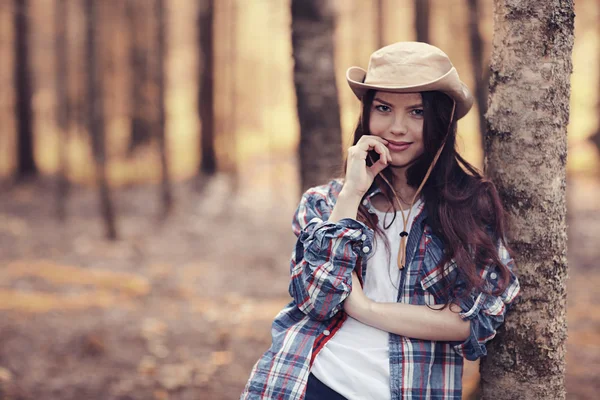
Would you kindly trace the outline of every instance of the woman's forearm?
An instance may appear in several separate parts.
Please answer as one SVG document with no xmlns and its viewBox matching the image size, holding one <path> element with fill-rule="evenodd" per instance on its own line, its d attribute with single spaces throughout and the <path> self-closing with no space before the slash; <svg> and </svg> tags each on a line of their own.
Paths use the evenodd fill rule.
<svg viewBox="0 0 600 400">
<path fill-rule="evenodd" d="M 338 196 L 335 206 L 332 211 L 328 220 L 330 222 L 337 222 L 342 219 L 347 218 L 357 219 L 358 208 L 360 204 L 361 198 L 359 195 L 345 191 L 343 188 Z"/>
<path fill-rule="evenodd" d="M 402 303 L 383 303 L 370 301 L 367 308 L 363 308 L 359 313 L 355 314 L 354 318 L 364 323 L 385 331 L 412 338 L 439 341 L 464 341 L 470 336 L 470 321 L 462 320 L 457 311 L 458 306 L 452 304 L 443 310 L 430 309 L 427 305 L 417 305 Z M 449 310 L 452 305 L 454 311 Z"/>
</svg>

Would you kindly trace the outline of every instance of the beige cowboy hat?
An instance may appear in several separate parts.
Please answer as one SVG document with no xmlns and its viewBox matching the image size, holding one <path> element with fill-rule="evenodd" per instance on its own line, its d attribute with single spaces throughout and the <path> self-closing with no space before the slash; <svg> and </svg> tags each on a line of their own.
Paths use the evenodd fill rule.
<svg viewBox="0 0 600 400">
<path fill-rule="evenodd" d="M 459 119 L 466 115 L 472 106 L 474 99 L 467 87 L 459 78 L 458 73 L 448 57 L 442 50 L 429 44 L 421 42 L 398 42 L 379 49 L 371 55 L 367 71 L 359 67 L 351 67 L 347 70 L 346 77 L 351 88 L 359 99 L 370 89 L 403 93 L 429 91 L 441 91 L 455 100 L 456 104 L 456 110 L 455 119 Z"/>
</svg>

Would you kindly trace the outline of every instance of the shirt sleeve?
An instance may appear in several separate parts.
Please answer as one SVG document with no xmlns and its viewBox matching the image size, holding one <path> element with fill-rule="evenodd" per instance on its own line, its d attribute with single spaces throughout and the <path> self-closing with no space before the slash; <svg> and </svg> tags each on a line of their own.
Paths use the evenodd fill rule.
<svg viewBox="0 0 600 400">
<path fill-rule="evenodd" d="M 292 220 L 292 229 L 297 238 L 290 264 L 291 281 L 289 287 L 289 292 L 300 310 L 315 320 L 325 320 L 334 316 L 343 306 L 343 302 L 352 290 L 352 271 L 372 249 L 373 231 L 363 223 L 351 218 L 345 218 L 335 222 L 328 222 L 333 206 L 330 192 L 311 188 L 304 193 Z"/>
<path fill-rule="evenodd" d="M 518 279 L 514 272 L 514 261 L 510 256 L 507 250 L 499 239 L 497 245 L 499 257 L 502 263 L 508 267 L 510 271 L 508 284 L 502 295 L 496 296 L 477 291 L 466 297 L 454 301 L 461 307 L 460 317 L 471 322 L 471 332 L 469 337 L 463 342 L 458 341 L 450 342 L 458 354 L 469 360 L 475 360 L 487 354 L 486 343 L 495 337 L 497 329 L 503 322 L 507 310 L 517 297 L 520 291 L 520 287 Z M 496 290 L 501 282 L 500 270 L 493 263 L 484 268 L 484 278 L 489 289 Z"/>
</svg>

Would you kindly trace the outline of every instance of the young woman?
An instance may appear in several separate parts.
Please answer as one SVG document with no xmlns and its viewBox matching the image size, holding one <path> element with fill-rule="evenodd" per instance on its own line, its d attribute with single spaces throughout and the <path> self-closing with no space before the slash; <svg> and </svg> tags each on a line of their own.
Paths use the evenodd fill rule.
<svg viewBox="0 0 600 400">
<path fill-rule="evenodd" d="M 354 135 L 353 146 L 348 149 L 343 177 L 305 191 L 291 224 L 298 239 L 291 258 L 290 302 L 275 318 L 272 327 L 272 345 L 254 365 L 241 399 L 356 399 L 462 399 L 462 359 L 474 360 L 487 354 L 485 346 L 503 322 L 508 305 L 514 301 L 520 289 L 512 253 L 507 246 L 502 205 L 494 185 L 455 151 L 456 121 L 468 113 L 474 100 L 445 53 L 433 46 L 417 42 L 399 42 L 372 53 L 367 72 L 355 66 L 347 71 L 347 82 L 362 103 L 362 113 Z"/>
</svg>

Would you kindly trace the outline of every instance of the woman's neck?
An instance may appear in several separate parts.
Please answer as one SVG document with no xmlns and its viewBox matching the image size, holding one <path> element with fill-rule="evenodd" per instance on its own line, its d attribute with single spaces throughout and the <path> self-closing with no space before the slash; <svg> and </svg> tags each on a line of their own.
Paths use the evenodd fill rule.
<svg viewBox="0 0 600 400">
<path fill-rule="evenodd" d="M 410 206 L 417 189 L 407 184 L 406 169 L 405 167 L 396 168 L 392 167 L 392 172 L 394 176 L 394 190 L 399 199 L 403 204 L 403 208 Z"/>
<path fill-rule="evenodd" d="M 390 199 L 393 203 L 393 205 L 396 210 L 400 209 L 405 210 L 409 209 L 412 205 L 413 198 L 416 192 L 416 188 L 411 187 L 407 185 L 405 186 L 399 186 L 395 181 L 395 192 L 398 197 L 397 201 L 393 193 L 390 193 Z M 392 206 L 386 198 L 381 194 L 374 196 L 373 201 L 375 208 L 381 211 L 387 211 Z M 398 203 L 399 200 L 400 206 Z"/>
</svg>

